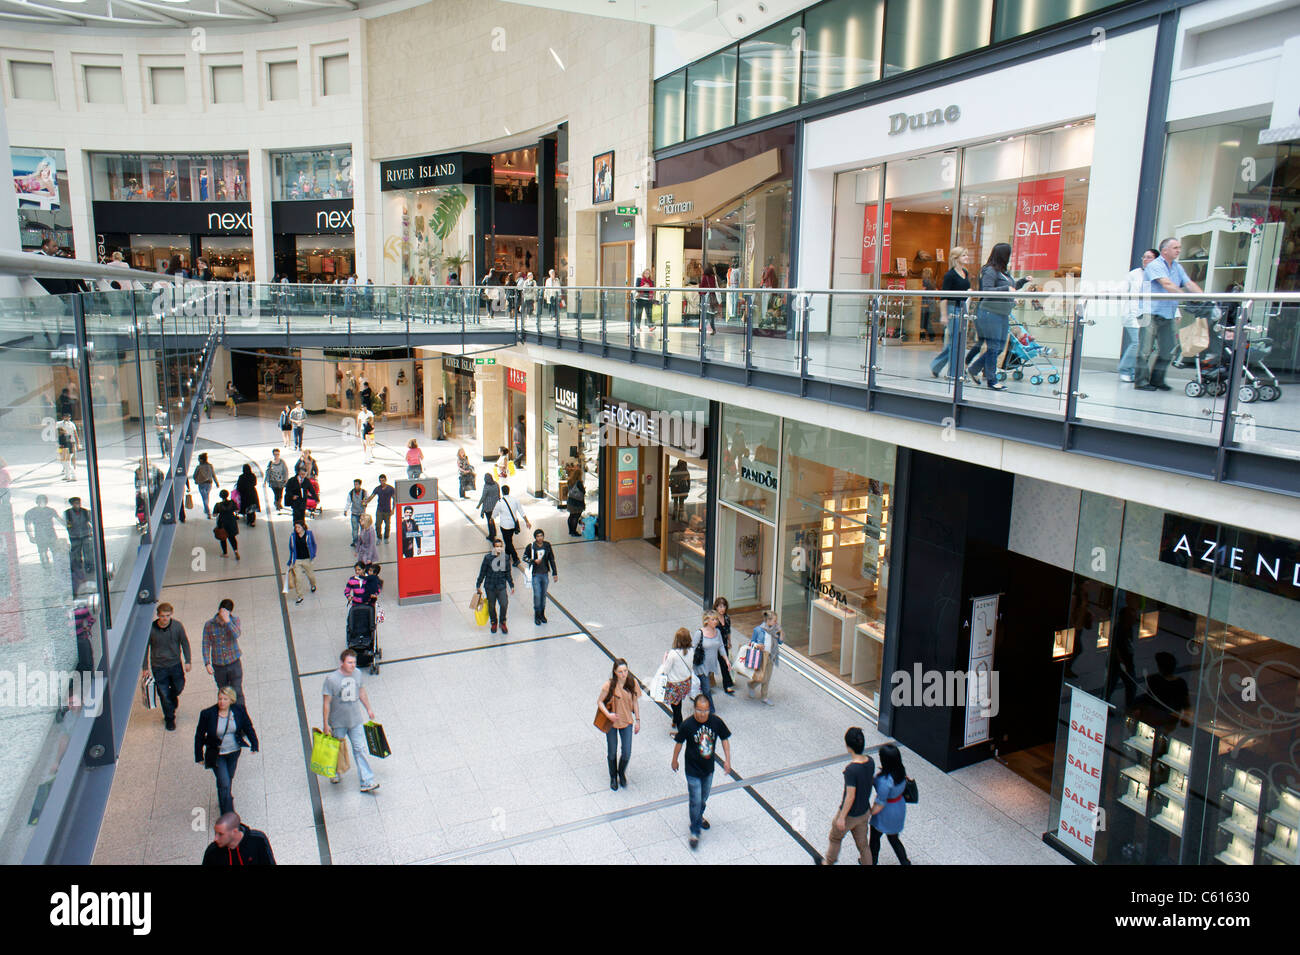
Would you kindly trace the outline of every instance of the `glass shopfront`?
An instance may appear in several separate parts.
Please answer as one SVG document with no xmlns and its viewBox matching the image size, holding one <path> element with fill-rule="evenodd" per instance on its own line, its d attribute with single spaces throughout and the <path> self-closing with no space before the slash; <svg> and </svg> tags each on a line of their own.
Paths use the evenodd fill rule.
<svg viewBox="0 0 1300 955">
<path fill-rule="evenodd" d="M 971 253 L 973 278 L 996 243 L 1012 243 L 1012 273 L 1039 281 L 1080 274 L 1095 125 L 1089 120 L 982 144 L 841 172 L 835 176 L 835 227 L 831 287 L 852 289 L 875 288 L 918 289 L 941 286 L 950 248 L 961 245 Z M 944 337 L 937 313 L 921 298 L 888 301 L 885 337 L 914 342 Z M 1044 242 L 1018 208 L 1040 200 L 1060 205 L 1059 234 Z M 855 299 L 843 297 L 832 302 L 831 334 L 856 335 L 867 320 Z M 1050 302 L 1043 302 L 1044 313 L 1034 312 L 1034 326 L 1061 329 L 1058 333 L 1034 331 L 1035 337 L 1058 350 L 1064 349 L 1064 324 Z"/>
<path fill-rule="evenodd" d="M 455 273 L 462 284 L 469 285 L 480 264 L 479 238 L 490 232 L 488 217 L 491 207 L 492 157 L 484 154 L 454 153 L 445 155 L 386 161 L 380 163 L 384 238 L 383 283 L 391 285 L 446 284 L 449 274 Z"/>
<path fill-rule="evenodd" d="M 192 265 L 190 235 L 165 235 L 131 234 L 129 238 L 129 244 L 126 257 L 133 268 L 146 271 L 165 272 L 173 258 L 179 256 L 182 267 L 189 269 Z"/>
<path fill-rule="evenodd" d="M 542 369 L 543 397 L 543 436 L 545 444 L 545 468 L 541 490 L 561 505 L 565 504 L 569 490 L 575 480 L 581 479 L 586 493 L 587 513 L 600 516 L 600 414 L 601 400 L 606 388 L 606 376 L 564 365 L 544 365 Z"/>
<path fill-rule="evenodd" d="M 743 630 L 757 624 L 761 611 L 773 605 L 773 573 L 778 499 L 777 486 L 781 440 L 781 418 L 757 411 L 729 405 L 723 407 L 719 441 L 719 494 L 715 595 L 726 597 Z"/>
<path fill-rule="evenodd" d="M 446 437 L 454 436 L 472 440 L 477 433 L 475 374 L 474 359 L 460 356 L 447 356 L 442 359 L 442 396 L 447 406 Z"/>
<path fill-rule="evenodd" d="M 130 200 L 198 202 L 221 201 L 247 201 L 248 157 L 243 153 L 209 154 L 114 154 L 96 153 L 91 155 L 92 195 L 96 201 L 123 201 Z"/>
<path fill-rule="evenodd" d="M 1300 864 L 1300 708 L 1296 704 L 1300 678 L 1300 544 L 1085 492 L 1080 513 L 1071 619 L 1053 646 L 1067 661 L 1060 701 L 1049 840 L 1080 858 L 1103 864 Z M 1083 751 L 1093 752 L 1091 784 L 1075 782 Z M 1098 551 L 1119 555 L 1110 573 L 1096 557 Z M 1105 825 L 1095 829 L 1082 824 L 1099 813 Z"/>
<path fill-rule="evenodd" d="M 350 145 L 325 149 L 286 153 L 276 153 L 271 155 L 272 201 L 291 201 L 325 199 L 348 199 L 353 197 L 353 178 L 352 151 Z"/>
<path fill-rule="evenodd" d="M 296 281 L 301 283 L 318 282 L 327 283 L 345 281 L 355 273 L 354 235 L 296 235 Z"/>
<path fill-rule="evenodd" d="M 251 236 L 200 236 L 200 251 L 215 279 L 253 281 L 254 277 L 253 264 L 253 249 Z"/>
</svg>

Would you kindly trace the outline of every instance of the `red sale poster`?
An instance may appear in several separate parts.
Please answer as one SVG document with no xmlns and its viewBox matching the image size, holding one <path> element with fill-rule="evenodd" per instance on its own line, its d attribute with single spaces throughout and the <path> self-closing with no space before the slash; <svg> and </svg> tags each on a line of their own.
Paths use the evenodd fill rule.
<svg viewBox="0 0 1300 955">
<path fill-rule="evenodd" d="M 877 204 L 871 203 L 864 208 L 864 232 L 861 265 L 861 274 L 868 274 L 875 270 L 877 215 Z M 884 267 L 888 271 L 891 247 L 892 203 L 885 203 L 883 215 L 883 255 Z"/>
<path fill-rule="evenodd" d="M 1023 182 L 1019 186 L 1017 196 L 1017 208 L 1013 234 L 1012 253 L 1010 266 L 1013 273 L 1028 271 L 1054 270 L 1058 268 L 1064 193 L 1064 177 Z"/>
</svg>

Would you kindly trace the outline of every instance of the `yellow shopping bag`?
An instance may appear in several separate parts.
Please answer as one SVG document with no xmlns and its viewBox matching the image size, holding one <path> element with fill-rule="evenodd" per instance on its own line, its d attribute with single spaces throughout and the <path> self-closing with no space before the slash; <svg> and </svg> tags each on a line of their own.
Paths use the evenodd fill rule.
<svg viewBox="0 0 1300 955">
<path fill-rule="evenodd" d="M 508 475 L 513 476 L 516 472 L 516 464 L 512 461 L 508 461 Z"/>
<path fill-rule="evenodd" d="M 340 742 L 330 734 L 324 733 L 317 729 L 313 729 L 313 747 L 310 766 L 312 773 L 329 778 L 335 777 L 338 763 Z"/>
<path fill-rule="evenodd" d="M 475 620 L 477 625 L 484 626 L 488 624 L 489 620 L 489 609 L 486 599 L 475 609 Z"/>
</svg>

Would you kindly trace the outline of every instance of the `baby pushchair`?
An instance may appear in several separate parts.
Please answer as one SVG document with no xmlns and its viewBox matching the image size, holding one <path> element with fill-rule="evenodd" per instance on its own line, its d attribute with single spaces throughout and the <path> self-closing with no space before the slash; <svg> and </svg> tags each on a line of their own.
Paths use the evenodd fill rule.
<svg viewBox="0 0 1300 955">
<path fill-rule="evenodd" d="M 346 631 L 347 647 L 357 653 L 357 667 L 368 667 L 371 674 L 379 674 L 379 659 L 383 656 L 377 640 L 377 620 L 375 607 L 372 603 L 351 604 L 348 610 Z"/>
<path fill-rule="evenodd" d="M 1012 320 L 1010 324 L 1009 351 L 1004 361 L 1003 370 L 999 370 L 998 375 L 999 380 L 1005 380 L 1009 374 L 1013 379 L 1019 381 L 1024 378 L 1026 368 L 1033 370 L 1029 381 L 1034 385 L 1041 385 L 1045 379 L 1048 383 L 1057 384 L 1060 380 L 1060 370 L 1051 359 L 1054 350 L 1039 343 L 1028 332 L 1023 323 Z"/>
<path fill-rule="evenodd" d="M 1181 307 L 1184 314 L 1205 319 L 1209 328 L 1209 346 L 1192 359 L 1196 377 L 1185 385 L 1185 394 L 1196 399 L 1202 395 L 1221 396 L 1228 390 L 1234 353 L 1232 344 L 1236 340 L 1238 303 L 1190 303 Z M 1242 366 L 1242 377 L 1237 396 L 1239 402 L 1274 401 L 1281 397 L 1281 386 L 1275 375 L 1263 361 L 1272 353 L 1273 341 L 1268 336 L 1250 340 L 1248 334 L 1242 345 L 1246 350 Z"/>
</svg>

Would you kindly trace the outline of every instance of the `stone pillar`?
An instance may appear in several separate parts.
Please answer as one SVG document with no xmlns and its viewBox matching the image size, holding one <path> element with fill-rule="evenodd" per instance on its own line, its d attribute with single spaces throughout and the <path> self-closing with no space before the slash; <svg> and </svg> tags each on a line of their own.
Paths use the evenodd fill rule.
<svg viewBox="0 0 1300 955">
<path fill-rule="evenodd" d="M 324 361 L 324 350 L 320 348 L 302 348 L 301 352 L 303 399 L 304 408 L 309 414 L 325 412 L 326 407 L 326 396 L 334 387 L 332 364 Z"/>
</svg>

